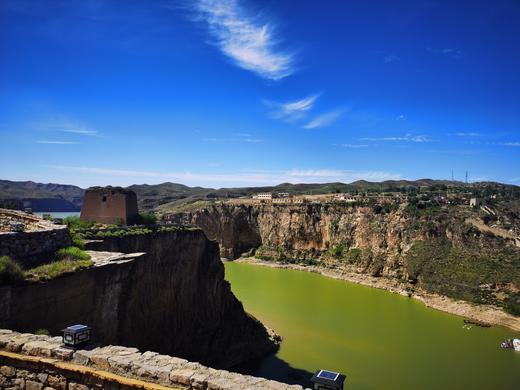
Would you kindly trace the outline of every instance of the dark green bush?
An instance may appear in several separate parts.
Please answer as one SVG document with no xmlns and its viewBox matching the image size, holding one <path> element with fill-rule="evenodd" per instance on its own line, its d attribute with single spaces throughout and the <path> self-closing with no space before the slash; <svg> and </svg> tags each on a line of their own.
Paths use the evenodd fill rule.
<svg viewBox="0 0 520 390">
<path fill-rule="evenodd" d="M 157 217 L 155 214 L 151 213 L 144 213 L 138 215 L 135 222 L 136 224 L 149 225 L 153 225 L 157 223 Z"/>
<path fill-rule="evenodd" d="M 69 216 L 65 218 L 64 218 L 63 222 L 72 230 L 82 229 L 86 229 L 90 228 L 94 226 L 95 222 L 82 220 L 77 216 Z"/>
<path fill-rule="evenodd" d="M 504 310 L 509 313 L 516 316 L 520 316 L 520 294 L 517 294 L 510 297 L 505 301 L 504 306 Z"/>
<path fill-rule="evenodd" d="M 24 279 L 24 273 L 19 264 L 7 256 L 2 256 L 0 259 L 0 285 L 15 283 L 20 281 Z"/>
</svg>

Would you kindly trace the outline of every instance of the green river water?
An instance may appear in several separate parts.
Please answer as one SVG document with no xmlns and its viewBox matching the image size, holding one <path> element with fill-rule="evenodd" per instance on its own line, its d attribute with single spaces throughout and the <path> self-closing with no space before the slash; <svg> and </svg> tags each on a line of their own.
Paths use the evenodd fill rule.
<svg viewBox="0 0 520 390">
<path fill-rule="evenodd" d="M 295 383 L 303 381 L 318 368 L 333 370 L 347 374 L 345 389 L 415 389 L 487 389 L 520 389 L 520 352 L 498 348 L 504 338 L 520 337 L 520 335 L 501 327 L 483 328 L 474 326 L 467 330 L 459 317 L 428 308 L 418 301 L 381 290 L 329 278 L 309 272 L 263 267 L 249 264 L 228 262 L 225 266 L 227 279 L 231 284 L 232 290 L 248 311 L 284 338 L 277 354 L 270 356 L 243 369 L 247 373 Z"/>
</svg>

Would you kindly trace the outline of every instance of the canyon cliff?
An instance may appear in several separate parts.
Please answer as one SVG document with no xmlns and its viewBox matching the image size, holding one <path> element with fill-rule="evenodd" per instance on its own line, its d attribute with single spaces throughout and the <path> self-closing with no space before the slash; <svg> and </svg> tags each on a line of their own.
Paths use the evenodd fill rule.
<svg viewBox="0 0 520 390">
<path fill-rule="evenodd" d="M 191 224 L 202 228 L 209 237 L 220 242 L 221 257 L 235 259 L 243 255 L 252 255 L 265 260 L 289 262 L 311 262 L 328 267 L 341 268 L 353 272 L 396 278 L 412 288 L 417 285 L 433 292 L 481 303 L 489 303 L 518 305 L 518 293 L 520 286 L 520 259 L 519 240 L 498 230 L 494 231 L 482 229 L 475 219 L 475 211 L 465 206 L 436 207 L 417 210 L 405 204 L 362 206 L 339 202 L 291 203 L 281 204 L 269 203 L 243 204 L 220 202 L 198 209 L 168 215 L 167 219 L 175 223 Z"/>
<path fill-rule="evenodd" d="M 276 344 L 262 324 L 244 311 L 242 305 L 231 292 L 230 285 L 224 278 L 224 267 L 219 258 L 218 244 L 208 240 L 200 229 L 177 229 L 109 238 L 89 244 L 88 249 L 129 253 L 144 252 L 131 257 L 123 258 L 41 283 L 28 283 L 0 288 L 3 313 L 0 317 L 3 326 L 22 331 L 34 331 L 40 328 L 47 329 L 52 334 L 59 334 L 60 329 L 75 323 L 82 323 L 92 326 L 95 342 L 102 344 L 117 344 L 136 347 L 143 351 L 150 350 L 185 358 L 219 368 L 227 368 L 275 350 Z"/>
</svg>

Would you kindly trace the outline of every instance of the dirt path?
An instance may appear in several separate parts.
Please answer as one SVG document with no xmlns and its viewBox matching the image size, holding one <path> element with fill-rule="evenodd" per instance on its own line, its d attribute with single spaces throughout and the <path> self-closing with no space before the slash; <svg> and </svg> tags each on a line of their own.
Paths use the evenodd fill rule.
<svg viewBox="0 0 520 390">
<path fill-rule="evenodd" d="M 250 258 L 241 258 L 234 261 L 269 267 L 291 269 L 318 273 L 324 276 L 347 281 L 371 287 L 382 289 L 419 300 L 429 307 L 477 321 L 497 326 L 503 326 L 520 333 L 520 317 L 516 317 L 505 312 L 501 308 L 490 305 L 479 305 L 471 303 L 421 291 L 410 292 L 400 283 L 396 280 L 382 277 L 373 277 L 369 275 L 362 274 L 340 270 L 329 269 L 316 266 L 305 266 L 294 264 L 283 264 L 264 261 L 249 257 Z"/>
</svg>

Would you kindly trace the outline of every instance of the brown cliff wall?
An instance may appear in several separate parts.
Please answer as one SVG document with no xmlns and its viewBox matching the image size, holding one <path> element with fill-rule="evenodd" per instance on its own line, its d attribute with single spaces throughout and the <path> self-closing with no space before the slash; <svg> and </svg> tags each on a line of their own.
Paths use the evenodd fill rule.
<svg viewBox="0 0 520 390">
<path fill-rule="evenodd" d="M 121 252 L 148 252 L 140 257 L 88 269 L 43 283 L 6 287 L 0 290 L 0 301 L 10 303 L 4 311 L 4 325 L 17 330 L 28 331 L 44 328 L 56 335 L 63 327 L 76 323 L 84 323 L 93 327 L 96 340 L 103 344 L 120 344 L 170 354 L 217 367 L 230 367 L 244 361 L 261 356 L 275 349 L 275 345 L 271 340 L 264 326 L 245 312 L 241 304 L 232 294 L 229 284 L 224 279 L 224 269 L 218 254 L 218 245 L 208 240 L 201 230 L 180 230 L 173 232 L 159 232 L 108 240 L 106 246 Z"/>
<path fill-rule="evenodd" d="M 353 207 L 343 203 L 271 204 L 243 205 L 218 203 L 203 209 L 168 215 L 168 220 L 177 223 L 191 224 L 202 228 L 210 239 L 215 239 L 220 243 L 221 255 L 231 259 L 237 258 L 242 254 L 260 247 L 282 251 L 289 257 L 304 259 L 321 259 L 326 261 L 331 249 L 342 247 L 346 249 L 357 248 L 364 251 L 367 261 L 355 262 L 357 272 L 394 276 L 403 274 L 403 257 L 416 242 L 443 239 L 447 240 L 455 247 L 471 246 L 471 250 L 510 248 L 515 251 L 513 240 L 508 240 L 481 232 L 465 222 L 469 210 L 462 208 L 441 209 L 429 215 L 412 216 L 405 209 L 405 205 L 384 212 L 370 207 Z"/>
</svg>

